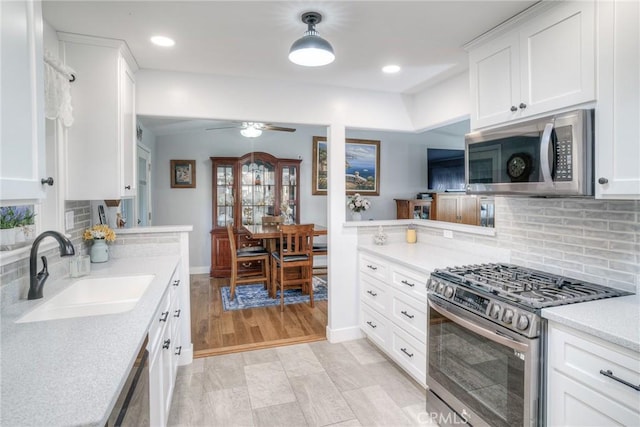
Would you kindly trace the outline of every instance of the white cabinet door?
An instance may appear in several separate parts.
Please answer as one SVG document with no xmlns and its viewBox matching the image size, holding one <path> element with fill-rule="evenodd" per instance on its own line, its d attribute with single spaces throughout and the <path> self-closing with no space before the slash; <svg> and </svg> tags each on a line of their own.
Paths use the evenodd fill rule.
<svg viewBox="0 0 640 427">
<path fill-rule="evenodd" d="M 135 175 L 135 84 L 133 71 L 126 59 L 131 56 L 123 42 L 64 33 L 58 33 L 62 43 L 65 63 L 77 71 L 77 79 L 72 86 L 75 119 L 73 125 L 68 131 L 67 166 L 67 198 L 73 200 L 90 200 L 117 199 L 134 196 L 136 184 Z"/>
<path fill-rule="evenodd" d="M 541 3 L 540 10 L 533 12 L 531 17 L 520 19 L 517 26 L 491 39 L 469 49 L 471 110 L 471 129 L 477 129 L 542 114 L 595 100 L 595 6 L 593 1 Z"/>
<path fill-rule="evenodd" d="M 43 60 L 43 26 L 41 12 L 41 3 L 37 1 L 1 1 L 0 6 L 0 39 L 2 43 L 0 61 L 2 65 L 0 93 L 2 106 L 0 115 L 1 131 L 0 158 L 0 200 L 30 200 L 43 199 L 45 195 L 41 180 L 45 175 L 45 144 Z"/>
<path fill-rule="evenodd" d="M 596 198 L 608 199 L 640 199 L 640 29 L 640 4 L 636 1 L 613 1 L 598 3 L 599 43 L 598 73 L 599 79 L 596 118 L 595 188 Z"/>
<path fill-rule="evenodd" d="M 520 31 L 521 104 L 517 106 L 523 110 L 523 116 L 535 115 L 595 100 L 595 15 L 593 2 L 583 2 L 568 2 L 554 8 L 523 26 Z"/>
<path fill-rule="evenodd" d="M 470 62 L 470 74 L 471 100 L 472 104 L 471 125 L 472 129 L 484 127 L 496 123 L 508 121 L 518 117 L 520 111 L 517 107 L 520 95 L 519 55 L 518 33 L 510 33 L 470 52 L 469 56 Z"/>
</svg>

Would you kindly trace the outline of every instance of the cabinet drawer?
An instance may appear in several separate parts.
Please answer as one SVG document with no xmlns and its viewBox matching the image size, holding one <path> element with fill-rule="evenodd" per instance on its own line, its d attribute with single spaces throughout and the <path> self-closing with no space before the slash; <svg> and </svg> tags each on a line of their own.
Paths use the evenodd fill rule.
<svg viewBox="0 0 640 427">
<path fill-rule="evenodd" d="M 390 298 L 389 293 L 390 290 L 388 286 L 377 280 L 366 275 L 361 276 L 360 284 L 361 300 L 368 304 L 382 314 L 387 316 Z"/>
<path fill-rule="evenodd" d="M 382 348 L 386 350 L 389 340 L 389 326 L 390 322 L 384 317 L 366 304 L 361 304 L 361 328 L 366 335 L 373 341 Z"/>
<path fill-rule="evenodd" d="M 360 255 L 359 268 L 362 273 L 368 274 L 379 279 L 383 281 L 387 280 L 388 265 L 386 261 L 372 256 L 366 255 Z"/>
<path fill-rule="evenodd" d="M 395 325 L 391 326 L 391 351 L 393 359 L 399 364 L 418 381 L 421 385 L 426 386 L 426 345 L 406 333 Z"/>
<path fill-rule="evenodd" d="M 392 292 L 391 305 L 391 318 L 396 325 L 410 334 L 422 342 L 426 344 L 426 325 L 427 321 L 426 314 L 426 299 L 422 302 L 395 290 Z"/>
<path fill-rule="evenodd" d="M 250 247 L 262 246 L 262 240 L 258 239 L 251 239 L 249 235 L 241 233 L 237 235 L 237 248 L 239 249 L 243 248 Z"/>
<path fill-rule="evenodd" d="M 427 274 L 417 272 L 412 270 L 396 267 L 394 267 L 391 272 L 393 286 L 397 289 L 409 295 L 424 301 L 426 302 L 426 287 L 429 277 Z"/>
<path fill-rule="evenodd" d="M 550 360 L 549 368 L 562 373 L 576 380 L 590 388 L 606 396 L 631 408 L 635 408 L 635 413 L 640 413 L 640 392 L 620 382 L 601 374 L 600 371 L 609 371 L 618 378 L 635 385 L 640 385 L 640 355 L 629 350 L 576 331 L 549 324 L 549 341 L 548 356 Z"/>
<path fill-rule="evenodd" d="M 166 292 L 153 317 L 149 330 L 149 348 L 155 347 L 157 342 L 161 339 L 164 329 L 171 321 L 170 307 L 171 303 L 170 292 Z"/>
</svg>

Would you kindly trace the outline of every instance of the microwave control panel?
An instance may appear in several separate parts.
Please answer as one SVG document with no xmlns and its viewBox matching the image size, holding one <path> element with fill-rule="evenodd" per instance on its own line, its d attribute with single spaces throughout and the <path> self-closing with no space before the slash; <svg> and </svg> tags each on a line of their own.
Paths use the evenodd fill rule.
<svg viewBox="0 0 640 427">
<path fill-rule="evenodd" d="M 555 145 L 556 149 L 555 158 L 555 174 L 554 181 L 573 181 L 573 151 L 572 128 L 571 126 L 555 127 L 555 133 L 557 140 Z"/>
</svg>

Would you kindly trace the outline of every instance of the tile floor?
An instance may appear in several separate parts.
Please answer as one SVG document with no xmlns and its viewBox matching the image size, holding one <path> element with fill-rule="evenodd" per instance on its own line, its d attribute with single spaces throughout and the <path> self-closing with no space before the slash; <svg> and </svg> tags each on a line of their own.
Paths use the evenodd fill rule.
<svg viewBox="0 0 640 427">
<path fill-rule="evenodd" d="M 337 426 L 379 426 L 430 425 L 425 409 L 425 391 L 365 339 L 333 344 L 326 341 L 196 359 L 191 365 L 179 368 L 169 421 L 170 426 Z"/>
</svg>

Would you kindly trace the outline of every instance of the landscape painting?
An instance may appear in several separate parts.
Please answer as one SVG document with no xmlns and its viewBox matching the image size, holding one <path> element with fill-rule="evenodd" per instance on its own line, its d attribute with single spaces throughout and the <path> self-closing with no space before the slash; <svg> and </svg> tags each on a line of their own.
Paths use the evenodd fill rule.
<svg viewBox="0 0 640 427">
<path fill-rule="evenodd" d="M 372 140 L 346 139 L 345 150 L 345 165 L 346 195 L 352 195 L 356 193 L 378 196 L 379 192 L 380 141 Z M 327 143 L 325 137 L 313 137 L 313 185 L 312 194 L 317 195 L 327 194 Z"/>
</svg>

